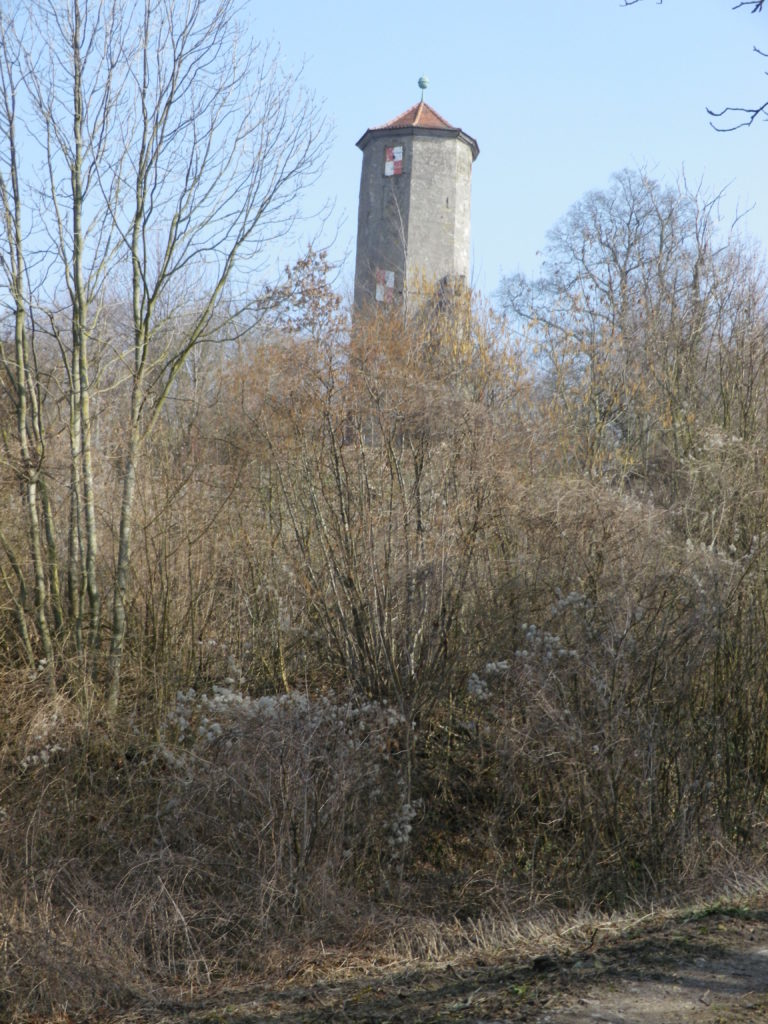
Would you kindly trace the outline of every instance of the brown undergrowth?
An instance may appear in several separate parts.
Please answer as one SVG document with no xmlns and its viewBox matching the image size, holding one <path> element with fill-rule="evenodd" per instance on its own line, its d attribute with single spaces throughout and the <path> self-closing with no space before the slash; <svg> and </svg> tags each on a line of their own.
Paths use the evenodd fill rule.
<svg viewBox="0 0 768 1024">
<path fill-rule="evenodd" d="M 120 729 L 108 728 L 97 709 L 73 698 L 44 699 L 30 682 L 17 681 L 17 700 L 4 702 L 5 743 L 2 751 L 0 917 L 0 1015 L 9 1021 L 98 1019 L 127 1013 L 156 1014 L 167 1005 L 200 1006 L 219 992 L 241 990 L 261 978 L 274 984 L 397 969 L 462 962 L 512 949 L 529 959 L 554 950 L 565 954 L 598 930 L 618 927 L 616 913 L 579 913 L 577 902 L 511 870 L 505 878 L 487 840 L 447 861 L 451 830 L 460 848 L 462 817 L 478 814 L 472 798 L 438 829 L 434 814 L 419 803 L 418 786 L 408 796 L 403 769 L 401 721 L 391 708 L 295 695 L 252 698 L 222 685 L 201 696 L 186 690 L 156 721 L 154 733 L 127 714 Z M 748 878 L 745 863 L 723 852 L 686 889 L 744 895 L 762 885 L 759 864 Z"/>
</svg>

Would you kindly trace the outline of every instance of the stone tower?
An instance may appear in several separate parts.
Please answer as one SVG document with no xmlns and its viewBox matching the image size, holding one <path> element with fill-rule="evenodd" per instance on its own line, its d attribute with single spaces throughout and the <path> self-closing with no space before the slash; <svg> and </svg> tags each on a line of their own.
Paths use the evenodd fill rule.
<svg viewBox="0 0 768 1024">
<path fill-rule="evenodd" d="M 384 125 L 367 130 L 356 144 L 363 152 L 358 218 L 354 302 L 358 311 L 371 303 L 401 302 L 418 305 L 421 288 L 449 279 L 452 283 L 469 278 L 470 194 L 472 164 L 480 151 L 476 141 L 460 129 L 451 125 L 423 100 Z"/>
</svg>

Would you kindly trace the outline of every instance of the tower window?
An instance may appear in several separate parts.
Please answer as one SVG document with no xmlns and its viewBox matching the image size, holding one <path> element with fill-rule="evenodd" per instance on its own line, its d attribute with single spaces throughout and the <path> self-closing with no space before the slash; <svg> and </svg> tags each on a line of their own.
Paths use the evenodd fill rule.
<svg viewBox="0 0 768 1024">
<path fill-rule="evenodd" d="M 385 147 L 385 168 L 384 170 L 385 176 L 392 176 L 402 174 L 403 168 L 403 146 Z"/>
<path fill-rule="evenodd" d="M 389 302 L 393 301 L 394 295 L 394 271 L 388 271 L 376 267 L 375 276 L 376 283 L 375 296 L 377 302 Z"/>
</svg>

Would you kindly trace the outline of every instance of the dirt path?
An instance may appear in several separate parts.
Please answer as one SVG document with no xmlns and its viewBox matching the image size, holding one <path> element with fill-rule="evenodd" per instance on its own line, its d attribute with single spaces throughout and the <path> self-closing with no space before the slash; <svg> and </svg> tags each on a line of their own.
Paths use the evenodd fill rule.
<svg viewBox="0 0 768 1024">
<path fill-rule="evenodd" d="M 582 983 L 563 993 L 558 1005 L 533 1018 L 540 1024 L 581 1024 L 592 1021 L 607 1024 L 674 1024 L 693 1021 L 706 1024 L 768 1021 L 768 914 L 756 911 L 749 914 L 720 914 L 680 921 L 660 932 L 607 946 L 584 962 Z"/>
<path fill-rule="evenodd" d="M 491 957 L 391 970 L 381 968 L 339 977 L 338 973 L 310 984 L 264 985 L 243 994 L 205 1001 L 207 1005 L 179 1006 L 162 1016 L 137 1014 L 122 1020 L 172 1024 L 322 1024 L 339 1021 L 360 1024 L 500 1024 L 505 1021 L 532 1024 L 665 1024 L 749 1024 L 768 1021 L 768 908 L 759 905 L 750 909 L 736 907 L 641 922 L 618 933 L 614 927 L 599 929 L 582 945 L 566 953 L 543 954 L 525 958 L 511 948 Z"/>
</svg>

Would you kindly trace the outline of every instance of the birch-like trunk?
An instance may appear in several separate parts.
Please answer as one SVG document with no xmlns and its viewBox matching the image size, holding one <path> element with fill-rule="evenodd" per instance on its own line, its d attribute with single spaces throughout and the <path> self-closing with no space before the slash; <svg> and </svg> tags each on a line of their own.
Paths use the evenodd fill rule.
<svg viewBox="0 0 768 1024">
<path fill-rule="evenodd" d="M 76 367 L 75 414 L 77 421 L 79 474 L 82 482 L 82 528 L 84 532 L 84 557 L 82 566 L 89 607 L 89 648 L 92 653 L 96 650 L 100 632 L 100 597 L 96 574 L 97 538 L 95 512 L 92 460 L 92 428 L 91 424 L 88 365 L 88 298 L 84 280 L 83 259 L 85 243 L 83 221 L 84 195 L 84 154 L 88 143 L 84 138 L 84 111 L 87 101 L 84 96 L 83 63 L 80 47 L 82 20 L 79 0 L 73 0 L 72 58 L 73 86 L 73 132 L 74 146 L 71 167 L 72 209 L 72 366 Z"/>
<path fill-rule="evenodd" d="M 14 364 L 10 367 L 3 356 L 3 367 L 11 381 L 15 402 L 17 441 L 19 452 L 18 475 L 22 491 L 34 584 L 33 588 L 36 626 L 46 674 L 52 691 L 55 686 L 54 653 L 47 613 L 47 579 L 38 495 L 38 486 L 43 454 L 42 445 L 35 445 L 34 432 L 30 428 L 30 417 L 36 412 L 33 372 L 27 328 L 26 279 L 22 222 L 22 200 L 20 187 L 16 135 L 16 85 L 14 77 L 16 61 L 10 50 L 6 24 L 2 21 L 0 28 L 0 80 L 2 91 L 4 141 L 7 147 L 8 179 L 0 173 L 0 193 L 8 259 L 3 261 L 14 314 Z M 25 585 L 14 558 L 12 562 L 20 583 L 20 611 L 23 615 Z M 26 649 L 32 651 L 25 623 L 21 637 Z"/>
<path fill-rule="evenodd" d="M 138 419 L 132 415 L 132 424 L 122 473 L 122 491 L 117 559 L 113 599 L 112 630 L 109 664 L 109 677 L 107 697 L 108 710 L 112 713 L 116 711 L 120 694 L 122 665 L 126 627 L 126 595 L 128 586 L 131 557 L 132 512 L 136 475 L 136 465 L 140 440 Z"/>
</svg>

